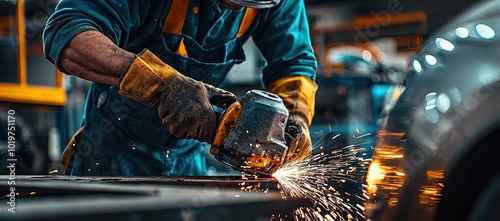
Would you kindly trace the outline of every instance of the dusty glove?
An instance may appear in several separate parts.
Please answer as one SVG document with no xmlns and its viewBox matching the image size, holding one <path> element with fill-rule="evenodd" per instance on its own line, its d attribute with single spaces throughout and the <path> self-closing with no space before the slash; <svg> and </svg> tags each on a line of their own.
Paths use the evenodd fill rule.
<svg viewBox="0 0 500 221">
<path fill-rule="evenodd" d="M 299 160 L 304 158 L 308 156 L 312 151 L 312 144 L 308 128 L 308 126 L 303 118 L 296 115 L 289 117 L 285 130 L 287 143 L 288 143 L 287 158 L 289 160 Z"/>
<path fill-rule="evenodd" d="M 290 139 L 287 154 L 287 160 L 299 160 L 309 156 L 312 150 L 312 145 L 309 131 L 309 127 L 312 121 L 314 115 L 315 95 L 318 87 L 314 81 L 304 76 L 292 76 L 280 79 L 273 83 L 268 87 L 268 91 L 281 97 L 289 112 L 289 117 L 286 128 L 287 135 Z"/>
<path fill-rule="evenodd" d="M 195 80 L 180 73 L 170 66 L 166 64 L 148 50 L 144 50 L 142 53 L 138 54 L 131 64 L 128 70 L 121 76 L 119 84 L 119 93 L 123 96 L 157 108 L 159 116 L 164 125 L 168 125 L 172 134 L 178 138 L 185 139 L 194 139 L 205 142 L 211 142 L 215 135 L 217 127 L 217 121 L 215 112 L 212 105 L 222 107 L 227 106 L 236 100 L 236 96 L 230 92 L 220 89 L 208 84 Z"/>
</svg>

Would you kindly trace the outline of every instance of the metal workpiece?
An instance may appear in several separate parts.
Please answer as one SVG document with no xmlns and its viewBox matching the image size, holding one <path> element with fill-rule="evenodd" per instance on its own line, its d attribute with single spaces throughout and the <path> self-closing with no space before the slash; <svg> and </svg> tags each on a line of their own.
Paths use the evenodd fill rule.
<svg viewBox="0 0 500 221">
<path fill-rule="evenodd" d="M 277 183 L 274 179 L 232 176 L 233 177 L 94 177 L 52 176 L 16 176 L 14 185 L 8 185 L 9 176 L 0 176 L 0 220 L 107 220 L 202 220 L 269 220 L 273 217 L 289 215 L 295 208 L 311 205 L 307 199 L 283 199 L 277 187 Z M 15 213 L 9 212 L 9 201 L 15 208 Z M 11 194 L 12 187 L 15 193 Z M 16 195 L 13 199 L 10 195 Z"/>
</svg>

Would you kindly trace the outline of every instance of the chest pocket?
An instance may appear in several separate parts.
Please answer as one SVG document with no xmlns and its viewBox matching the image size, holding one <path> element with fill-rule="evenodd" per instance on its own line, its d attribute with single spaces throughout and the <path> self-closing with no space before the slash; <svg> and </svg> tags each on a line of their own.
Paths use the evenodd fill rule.
<svg viewBox="0 0 500 221">
<path fill-rule="evenodd" d="M 243 42 L 241 38 L 245 33 L 253 22 L 257 15 L 258 9 L 246 8 L 245 13 L 240 22 L 238 30 L 234 38 L 223 44 L 218 45 L 211 48 L 206 48 L 199 44 L 196 40 L 189 36 L 182 33 L 184 27 L 186 15 L 189 7 L 189 1 L 183 0 L 173 0 L 168 14 L 164 22 L 162 32 L 150 49 L 154 53 L 165 62 L 170 65 L 183 74 L 193 78 L 216 86 L 220 84 L 234 64 L 240 63 L 245 60 L 244 50 L 242 46 Z"/>
</svg>

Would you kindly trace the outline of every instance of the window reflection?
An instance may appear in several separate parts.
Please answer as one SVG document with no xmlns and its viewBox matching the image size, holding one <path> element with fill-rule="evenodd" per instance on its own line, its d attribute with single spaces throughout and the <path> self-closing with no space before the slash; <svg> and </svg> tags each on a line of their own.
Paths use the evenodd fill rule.
<svg viewBox="0 0 500 221">
<path fill-rule="evenodd" d="M 56 1 L 44 0 L 37 1 L 25 1 L 25 32 L 26 52 L 27 76 L 28 85 L 37 85 L 55 87 L 56 85 L 56 79 L 55 66 L 46 59 L 43 54 L 43 44 L 42 35 L 45 24 L 50 14 L 52 14 L 55 7 Z"/>
</svg>

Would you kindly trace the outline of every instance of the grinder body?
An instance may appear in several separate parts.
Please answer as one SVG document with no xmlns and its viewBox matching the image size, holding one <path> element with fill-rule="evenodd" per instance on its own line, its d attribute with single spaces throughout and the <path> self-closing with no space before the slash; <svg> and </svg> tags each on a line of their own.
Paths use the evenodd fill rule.
<svg viewBox="0 0 500 221">
<path fill-rule="evenodd" d="M 240 100 L 234 103 L 224 111 L 219 122 L 218 129 L 210 150 L 216 159 L 236 170 L 249 173 L 254 173 L 266 175 L 271 175 L 281 164 L 288 148 L 285 138 L 285 128 L 289 113 L 282 100 L 279 96 L 262 90 L 250 90 Z"/>
</svg>

